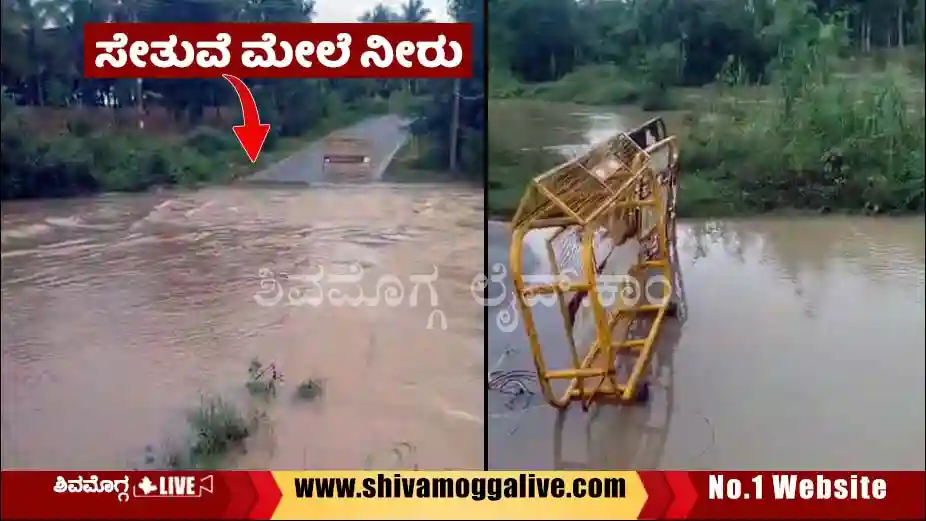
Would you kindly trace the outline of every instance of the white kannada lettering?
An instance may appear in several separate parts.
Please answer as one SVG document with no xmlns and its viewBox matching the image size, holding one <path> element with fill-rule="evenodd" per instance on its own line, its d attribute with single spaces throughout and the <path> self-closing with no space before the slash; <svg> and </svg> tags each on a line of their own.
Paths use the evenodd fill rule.
<svg viewBox="0 0 926 521">
<path fill-rule="evenodd" d="M 315 46 L 313 42 L 309 41 L 301 41 L 296 45 L 295 52 L 295 59 L 298 64 L 304 68 L 308 68 L 312 67 L 312 61 L 307 59 L 315 53 Z"/>
<path fill-rule="evenodd" d="M 273 48 L 277 41 L 274 33 L 264 33 L 260 42 L 242 42 L 242 48 L 245 49 L 241 57 L 242 64 L 249 68 L 268 68 L 276 66 L 276 57 Z M 264 52 L 264 57 L 258 56 L 254 49 L 258 49 Z"/>
<path fill-rule="evenodd" d="M 361 65 L 365 68 L 369 68 L 373 66 L 380 68 L 386 68 L 392 63 L 394 56 L 392 45 L 385 37 L 378 35 L 370 35 L 367 39 L 367 45 L 370 50 L 364 51 L 361 55 L 360 59 Z"/>
<path fill-rule="evenodd" d="M 388 68 L 394 61 L 404 68 L 411 68 L 415 66 L 411 58 L 416 57 L 421 64 L 427 68 L 445 67 L 450 68 L 458 66 L 462 61 L 462 49 L 459 43 L 455 41 L 449 42 L 450 47 L 454 54 L 453 59 L 447 61 L 444 47 L 448 44 L 445 35 L 439 35 L 437 42 L 420 42 L 402 41 L 393 46 L 385 37 L 378 35 L 372 35 L 367 38 L 367 46 L 369 50 L 363 52 L 360 59 L 363 68 Z M 432 61 L 428 56 L 429 52 L 433 52 L 434 58 Z"/>
<path fill-rule="evenodd" d="M 435 42 L 418 42 L 417 58 L 420 64 L 426 68 L 435 68 L 439 67 L 452 68 L 457 67 L 462 61 L 463 56 L 462 49 L 459 43 L 455 41 L 448 42 L 450 47 L 453 52 L 454 56 L 452 60 L 447 61 L 444 47 L 447 45 L 447 38 L 441 33 Z M 428 58 L 428 51 L 433 51 L 434 55 L 434 60 Z"/>
<path fill-rule="evenodd" d="M 103 41 L 94 43 L 96 48 L 104 50 L 105 54 L 98 54 L 95 59 L 94 63 L 96 68 L 102 68 L 108 65 L 115 68 L 120 68 L 125 66 L 127 61 L 127 56 L 123 48 L 128 42 L 126 33 L 114 33 L 112 41 Z"/>
<path fill-rule="evenodd" d="M 350 57 L 350 52 L 351 36 L 346 33 L 340 33 L 337 38 L 337 43 L 326 41 L 319 43 L 316 47 L 316 57 L 321 64 L 329 68 L 338 68 L 346 64 Z M 335 60 L 329 59 L 336 50 L 341 50 L 341 57 Z"/>
<path fill-rule="evenodd" d="M 409 59 L 415 55 L 416 51 L 416 47 L 414 43 L 409 41 L 402 41 L 396 46 L 395 55 L 395 59 L 402 67 L 409 68 L 413 67 L 414 63 Z"/>
<path fill-rule="evenodd" d="M 204 68 L 223 68 L 228 66 L 231 60 L 230 48 L 231 34 L 222 32 L 217 34 L 215 41 L 202 41 L 194 43 L 179 40 L 176 35 L 171 35 L 164 41 L 147 42 L 142 40 L 129 43 L 126 33 L 114 33 L 112 41 L 95 42 L 95 47 L 102 51 L 95 58 L 95 67 L 100 68 L 107 67 L 122 68 L 130 61 L 134 67 L 145 68 L 149 62 L 159 68 L 184 68 L 194 65 Z M 262 34 L 260 41 L 242 41 L 241 63 L 247 68 L 288 68 L 294 61 L 304 68 L 311 68 L 314 64 L 312 56 L 326 68 L 340 68 L 350 61 L 351 34 L 339 33 L 335 41 L 301 41 L 294 45 L 286 41 L 278 41 L 276 35 L 268 32 Z M 406 69 L 415 67 L 415 60 L 426 68 L 455 68 L 463 62 L 463 51 L 458 41 L 449 41 L 442 33 L 435 41 L 425 42 L 399 41 L 394 45 L 386 38 L 380 35 L 367 36 L 367 50 L 361 54 L 360 61 L 364 68 L 388 68 L 394 62 Z M 179 57 L 176 49 L 179 45 L 185 53 Z M 279 42 L 279 52 L 274 48 Z"/>
<path fill-rule="evenodd" d="M 129 59 L 134 66 L 141 68 L 146 68 L 147 62 L 145 58 L 149 51 L 148 43 L 144 41 L 135 41 L 130 44 L 129 49 Z"/>
<path fill-rule="evenodd" d="M 283 50 L 283 57 L 281 60 L 277 60 L 276 67 L 284 68 L 290 66 L 293 60 L 293 54 L 294 54 L 292 45 L 286 41 L 282 41 L 279 45 Z"/>
<path fill-rule="evenodd" d="M 119 502 L 124 502 L 129 500 L 129 477 L 127 476 L 120 480 L 111 479 L 100 480 L 98 476 L 94 474 L 88 478 L 78 475 L 76 479 L 66 480 L 62 475 L 57 477 L 53 490 L 56 493 L 62 493 L 66 492 L 73 493 L 117 493 L 117 498 Z"/>
<path fill-rule="evenodd" d="M 231 36 L 227 33 L 218 33 L 214 42 L 204 41 L 198 42 L 197 47 L 201 49 L 196 53 L 196 59 L 198 66 L 205 68 L 223 68 L 228 66 L 231 58 L 228 48 L 231 42 Z"/>
<path fill-rule="evenodd" d="M 151 63 L 157 67 L 162 68 L 184 68 L 192 65 L 196 57 L 195 50 L 192 44 L 187 41 L 179 42 L 181 47 L 185 52 L 183 59 L 179 59 L 174 49 L 178 44 L 178 39 L 175 35 L 171 34 L 166 41 L 154 42 L 151 43 L 151 48 L 159 51 L 150 57 Z"/>
</svg>

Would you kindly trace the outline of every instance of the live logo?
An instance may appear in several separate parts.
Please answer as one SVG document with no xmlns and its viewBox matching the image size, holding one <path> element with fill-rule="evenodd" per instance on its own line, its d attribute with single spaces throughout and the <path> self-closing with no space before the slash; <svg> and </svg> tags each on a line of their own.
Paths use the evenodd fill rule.
<svg viewBox="0 0 926 521">
<path fill-rule="evenodd" d="M 135 497 L 201 497 L 203 493 L 211 493 L 213 488 L 213 475 L 199 477 L 195 476 L 181 476 L 166 474 L 152 478 L 147 476 L 143 477 L 137 485 Z"/>
<path fill-rule="evenodd" d="M 197 496 L 196 478 L 192 476 L 160 476 L 158 484 L 158 495 L 165 496 Z"/>
</svg>

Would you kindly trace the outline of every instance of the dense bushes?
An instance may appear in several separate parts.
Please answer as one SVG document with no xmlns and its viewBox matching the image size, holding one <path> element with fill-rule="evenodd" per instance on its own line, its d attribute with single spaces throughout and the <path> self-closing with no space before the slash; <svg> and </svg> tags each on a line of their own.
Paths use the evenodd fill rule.
<svg viewBox="0 0 926 521">
<path fill-rule="evenodd" d="M 788 209 L 880 213 L 924 211 L 924 128 L 922 8 L 908 3 L 883 13 L 877 4 L 861 2 L 836 3 L 802 0 L 743 2 L 725 0 L 718 2 L 569 2 L 565 0 L 526 0 L 489 2 L 493 14 L 490 35 L 493 53 L 490 92 L 494 98 L 523 98 L 594 105 L 631 105 L 648 110 L 679 110 L 688 117 L 683 125 L 670 125 L 682 143 L 681 213 L 714 216 Z M 494 213 L 510 214 L 526 181 L 562 158 L 548 151 L 525 151 L 506 141 L 505 132 L 490 132 L 490 207 Z M 696 89 L 706 94 L 720 90 L 720 101 L 686 102 L 682 95 Z M 516 44 L 537 40 L 555 27 L 559 35 L 541 46 Z M 889 62 L 903 71 L 885 71 Z"/>
<path fill-rule="evenodd" d="M 757 102 L 721 102 L 702 112 L 689 129 L 682 158 L 685 179 L 682 203 L 685 213 L 714 214 L 722 211 L 759 212 L 786 208 L 803 210 L 890 213 L 923 211 L 926 150 L 923 107 L 912 100 L 904 72 L 896 69 L 866 81 L 832 75 L 819 49 L 806 49 L 804 53 L 793 56 L 789 68 L 782 72 L 775 85 L 779 94 Z"/>
<path fill-rule="evenodd" d="M 701 100 L 694 103 L 680 124 L 669 125 L 681 141 L 682 180 L 679 212 L 684 216 L 725 216 L 787 210 L 822 212 L 833 211 L 868 214 L 923 212 L 926 208 L 926 134 L 921 95 L 918 103 L 909 85 L 909 77 L 902 71 L 895 71 L 864 79 L 832 75 L 783 75 L 771 86 L 758 91 L 752 86 L 731 87 L 712 102 Z M 518 148 L 524 145 L 505 132 L 490 132 L 489 206 L 494 215 L 507 216 L 514 210 L 529 179 L 565 159 L 556 151 Z M 795 71 L 815 70 L 795 67 Z"/>
<path fill-rule="evenodd" d="M 839 35 L 833 26 L 817 20 L 805 36 L 795 39 L 769 68 L 766 85 L 752 85 L 736 59 L 729 62 L 710 89 L 717 96 L 683 102 L 684 124 L 672 128 L 682 143 L 682 181 L 679 212 L 685 216 L 723 216 L 785 210 L 860 212 L 869 214 L 919 212 L 925 211 L 924 182 L 926 175 L 926 131 L 924 127 L 923 79 L 919 70 L 898 60 L 876 72 L 852 73 L 845 71 L 846 62 L 840 55 Z M 603 67 L 581 69 L 552 84 L 520 85 L 504 76 L 494 83 L 495 92 L 507 92 L 511 97 L 524 96 L 580 101 L 592 104 L 624 102 L 647 85 L 617 74 L 615 68 Z M 517 204 L 517 196 L 529 179 L 562 159 L 549 152 L 519 152 L 504 141 L 504 135 L 490 132 L 490 208 L 496 213 L 509 214 Z M 646 105 L 638 94 L 634 102 Z"/>
<path fill-rule="evenodd" d="M 681 142 L 682 178 L 679 212 L 685 216 L 724 216 L 786 210 L 858 212 L 871 214 L 921 212 L 925 210 L 926 148 L 922 100 L 909 86 L 909 76 L 900 70 L 862 79 L 837 75 L 780 76 L 771 87 L 736 86 L 721 90 L 713 102 L 699 96 L 682 118 L 672 115 L 671 131 L 677 133 Z M 490 131 L 489 207 L 494 214 L 507 217 L 514 210 L 528 180 L 565 159 L 558 152 L 534 148 L 522 149 L 525 144 L 509 131 Z M 492 128 L 505 123 L 497 118 Z"/>
<path fill-rule="evenodd" d="M 649 110 L 664 110 L 672 105 L 669 95 L 668 85 L 662 84 L 652 75 L 632 69 L 625 69 L 612 65 L 596 65 L 580 68 L 556 81 L 543 83 L 525 83 L 520 81 L 503 68 L 490 72 L 490 93 L 494 99 L 504 99 L 521 98 L 595 105 L 609 105 L 638 104 Z"/>
<path fill-rule="evenodd" d="M 84 120 L 76 119 L 68 125 L 68 132 L 48 135 L 37 132 L 29 119 L 36 117 L 37 111 L 27 112 L 4 97 L 0 135 L 0 199 L 47 197 L 61 197 L 107 191 L 140 191 L 156 186 L 174 185 L 191 186 L 203 183 L 228 181 L 247 170 L 250 165 L 231 129 L 226 130 L 203 126 L 195 128 L 180 136 L 167 136 L 132 130 L 107 128 L 96 130 Z M 390 108 L 388 100 L 368 99 L 351 104 L 330 105 L 324 108 L 322 119 L 305 120 L 301 111 L 290 111 L 291 117 L 270 113 L 262 118 L 272 124 L 274 131 L 269 134 L 261 156 L 263 162 L 279 145 L 282 138 L 303 138 L 316 137 L 368 115 L 385 112 Z"/>
<path fill-rule="evenodd" d="M 48 136 L 37 135 L 16 107 L 4 105 L 1 134 L 2 152 L 0 156 L 0 199 L 42 197 L 57 197 L 105 191 L 136 191 L 159 185 L 188 185 L 206 181 L 217 181 L 231 176 L 230 164 L 237 159 L 235 155 L 243 155 L 233 133 L 200 127 L 184 137 L 168 138 L 133 132 L 95 132 L 75 126 L 70 133 Z"/>
</svg>

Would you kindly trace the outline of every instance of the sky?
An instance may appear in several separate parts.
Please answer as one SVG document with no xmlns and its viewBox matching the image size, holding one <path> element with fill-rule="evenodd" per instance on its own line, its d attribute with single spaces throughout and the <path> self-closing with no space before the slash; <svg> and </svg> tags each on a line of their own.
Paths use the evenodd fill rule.
<svg viewBox="0 0 926 521">
<path fill-rule="evenodd" d="M 404 3 L 403 0 L 316 0 L 315 7 L 317 14 L 315 20 L 319 22 L 355 22 L 365 12 L 371 10 L 376 4 L 381 3 L 395 10 L 399 10 L 400 6 Z M 450 17 L 447 13 L 447 0 L 423 0 L 424 6 L 431 11 L 431 19 L 438 21 L 449 21 Z"/>
</svg>

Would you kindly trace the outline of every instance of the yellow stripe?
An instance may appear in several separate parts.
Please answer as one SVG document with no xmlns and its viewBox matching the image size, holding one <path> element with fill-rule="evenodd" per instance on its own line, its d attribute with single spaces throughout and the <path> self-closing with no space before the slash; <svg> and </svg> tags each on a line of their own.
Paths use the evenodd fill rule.
<svg viewBox="0 0 926 521">
<path fill-rule="evenodd" d="M 526 473 L 504 472 L 417 472 L 413 471 L 343 472 L 274 471 L 273 475 L 282 493 L 282 499 L 272 519 L 427 519 L 431 520 L 474 519 L 637 519 L 647 497 L 643 484 L 636 472 L 542 472 Z M 340 493 L 348 492 L 348 480 L 353 480 L 355 498 L 337 498 L 337 484 L 341 485 Z M 331 492 L 332 498 L 297 497 L 297 481 L 302 485 L 303 494 L 316 496 L 323 492 Z M 551 497 L 557 482 L 562 484 L 563 497 Z M 600 497 L 574 497 L 582 492 Z M 539 497 L 546 486 L 548 498 Z M 618 495 L 622 492 L 624 497 L 603 497 Z M 436 498 L 440 494 L 453 497 Z"/>
</svg>

